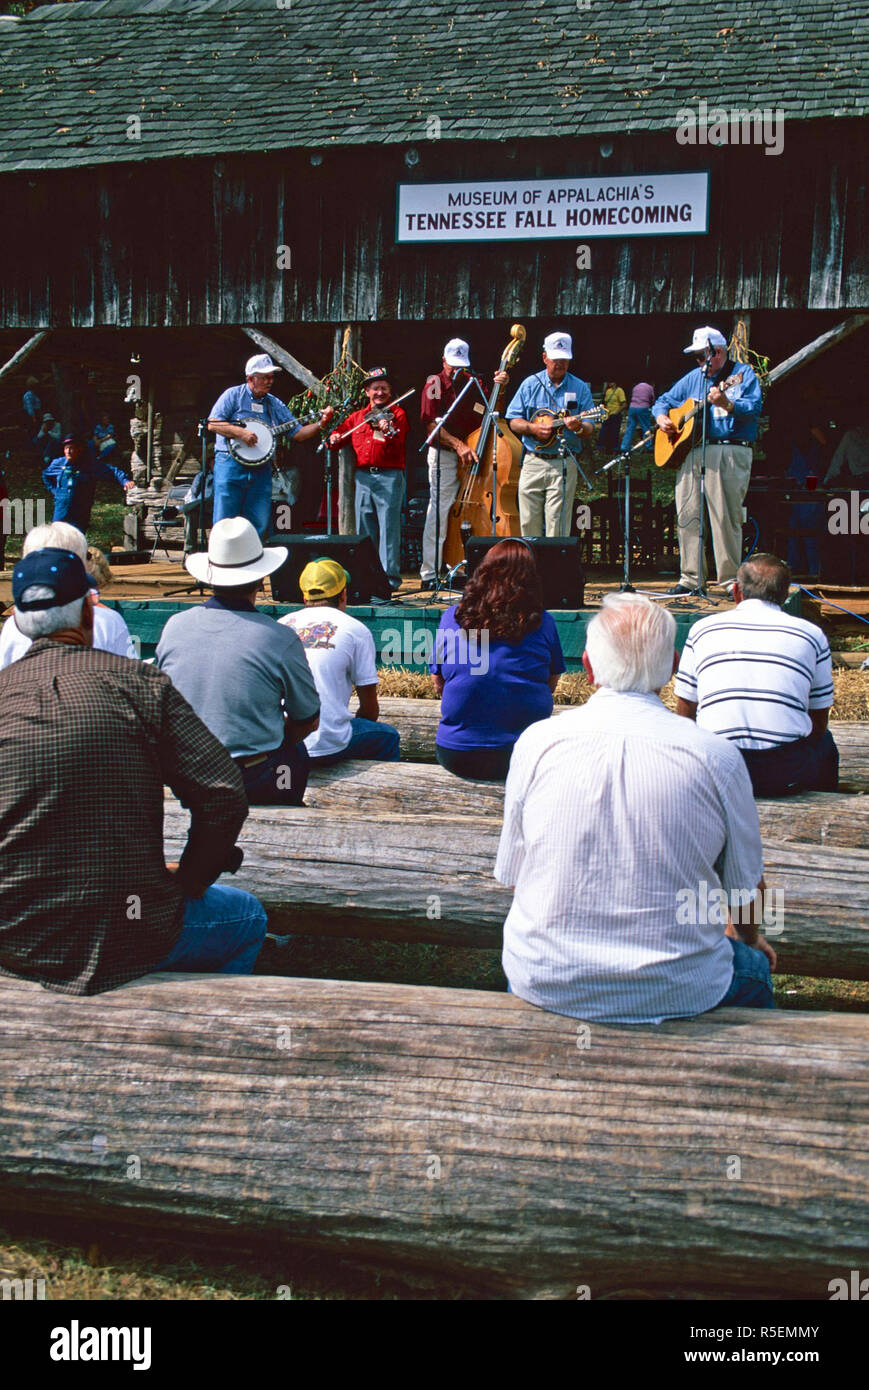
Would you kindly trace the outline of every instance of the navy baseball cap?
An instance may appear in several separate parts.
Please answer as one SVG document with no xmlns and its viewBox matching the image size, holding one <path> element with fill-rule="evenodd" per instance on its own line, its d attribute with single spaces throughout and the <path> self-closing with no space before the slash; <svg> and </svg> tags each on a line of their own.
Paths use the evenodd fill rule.
<svg viewBox="0 0 869 1390">
<path fill-rule="evenodd" d="M 86 595 L 92 586 L 84 565 L 78 555 L 65 549 L 55 548 L 45 548 L 30 553 L 14 565 L 12 587 L 15 606 L 22 612 L 44 610 L 62 606 Z M 27 601 L 23 601 L 21 596 L 32 586 L 43 586 L 53 590 L 53 597 Z"/>
</svg>

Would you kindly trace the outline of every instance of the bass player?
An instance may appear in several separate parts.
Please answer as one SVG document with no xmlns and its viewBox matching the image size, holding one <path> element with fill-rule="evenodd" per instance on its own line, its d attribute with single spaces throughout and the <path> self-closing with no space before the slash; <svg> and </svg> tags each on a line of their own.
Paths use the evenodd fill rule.
<svg viewBox="0 0 869 1390">
<path fill-rule="evenodd" d="M 233 458 L 225 441 L 233 438 L 250 445 L 256 444 L 258 436 L 241 422 L 250 419 L 259 419 L 272 428 L 286 424 L 296 426 L 285 433 L 297 443 L 313 437 L 332 419 L 333 411 L 329 406 L 320 414 L 319 421 L 304 425 L 299 424 L 283 402 L 270 393 L 275 372 L 281 370 L 267 354 L 257 354 L 248 359 L 245 368 L 246 382 L 223 392 L 210 412 L 207 429 L 218 436 L 215 446 L 214 465 L 214 524 L 227 517 L 242 516 L 251 522 L 262 538 L 270 526 L 272 487 L 272 468 L 270 463 L 254 467 L 246 467 Z"/>
<path fill-rule="evenodd" d="M 726 338 L 715 327 L 698 328 L 685 352 L 694 356 L 698 364 L 655 401 L 652 411 L 657 425 L 672 440 L 679 432 L 667 412 L 681 406 L 688 398 L 700 402 L 707 383 L 705 493 L 717 571 L 717 584 L 732 595 L 735 577 L 742 558 L 742 509 L 750 478 L 752 457 L 751 445 L 757 436 L 762 400 L 759 382 L 751 366 L 728 359 Z M 682 463 L 676 478 L 675 497 L 681 570 L 679 582 L 667 592 L 672 595 L 686 595 L 706 586 L 706 558 L 700 555 L 700 483 L 702 420 L 697 416 L 691 448 Z M 720 389 L 733 376 L 741 379 Z"/>
<path fill-rule="evenodd" d="M 420 577 L 424 590 L 433 586 L 440 569 L 450 510 L 458 494 L 460 468 L 480 461 L 465 440 L 482 425 L 484 408 L 478 391 L 473 386 L 466 394 L 446 427 L 442 427 L 427 450 L 430 496 L 423 533 Z M 430 433 L 437 420 L 445 415 L 463 386 L 471 369 L 469 343 L 459 338 L 453 338 L 446 343 L 442 356 L 442 371 L 427 378 L 421 401 L 421 421 L 426 434 Z M 496 372 L 493 380 L 500 385 L 509 383 L 507 372 Z"/>
<path fill-rule="evenodd" d="M 569 367 L 573 354 L 571 336 L 558 330 L 546 336 L 543 346 L 544 370 L 525 378 L 506 410 L 506 418 L 513 432 L 522 439 L 523 449 L 521 473 L 518 488 L 518 507 L 523 537 L 570 535 L 578 468 L 571 457 L 561 459 L 551 427 L 537 421 L 533 418 L 541 409 L 556 413 L 567 410 L 562 436 L 568 450 L 575 454 L 582 449 L 581 436 L 592 435 L 593 425 L 578 418 L 582 412 L 593 410 L 594 402 L 589 384 L 570 373 Z"/>
</svg>

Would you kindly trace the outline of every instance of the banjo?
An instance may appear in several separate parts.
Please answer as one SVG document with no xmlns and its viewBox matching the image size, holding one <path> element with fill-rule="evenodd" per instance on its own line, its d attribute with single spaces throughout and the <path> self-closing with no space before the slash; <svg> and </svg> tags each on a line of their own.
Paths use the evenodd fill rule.
<svg viewBox="0 0 869 1390">
<path fill-rule="evenodd" d="M 255 444 L 248 444 L 237 438 L 226 438 L 230 454 L 238 462 L 249 468 L 258 468 L 270 462 L 275 454 L 279 437 L 289 429 L 298 427 L 296 421 L 290 421 L 278 426 L 270 426 L 263 419 L 249 418 L 232 422 L 255 433 L 257 437 Z"/>
</svg>

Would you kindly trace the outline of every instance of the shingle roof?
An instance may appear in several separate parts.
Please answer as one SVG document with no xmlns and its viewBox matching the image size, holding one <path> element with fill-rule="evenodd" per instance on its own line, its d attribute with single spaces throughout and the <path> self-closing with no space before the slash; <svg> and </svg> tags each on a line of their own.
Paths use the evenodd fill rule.
<svg viewBox="0 0 869 1390">
<path fill-rule="evenodd" d="M 695 107 L 701 98 L 716 106 L 781 108 L 791 120 L 868 114 L 869 30 L 864 5 L 845 0 L 821 11 L 816 0 L 776 0 L 724 8 L 689 0 L 607 0 L 495 0 L 458 5 L 451 0 L 149 0 L 83 0 L 35 9 L 23 20 L 0 18 L 4 63 L 0 81 L 0 170 L 57 167 L 250 150 L 423 141 L 436 132 L 442 139 L 479 140 L 675 128 L 679 108 Z M 141 118 L 141 138 L 130 138 L 133 115 Z"/>
</svg>

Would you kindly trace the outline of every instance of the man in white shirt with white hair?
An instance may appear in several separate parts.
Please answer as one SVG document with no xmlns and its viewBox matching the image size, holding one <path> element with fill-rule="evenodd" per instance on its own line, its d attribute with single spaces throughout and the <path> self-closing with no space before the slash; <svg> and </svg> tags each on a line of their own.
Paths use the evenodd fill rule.
<svg viewBox="0 0 869 1390">
<path fill-rule="evenodd" d="M 773 1008 L 770 972 L 776 954 L 756 929 L 764 907 L 763 859 L 757 812 L 747 771 L 736 747 L 667 710 L 658 695 L 675 667 L 673 615 L 638 595 L 610 595 L 588 629 L 583 664 L 596 692 L 584 707 L 531 725 L 515 744 L 506 787 L 504 822 L 494 876 L 516 891 L 504 928 L 503 963 L 511 991 L 541 1008 L 589 1020 L 648 1024 L 698 1014 L 723 1004 Z"/>
</svg>

